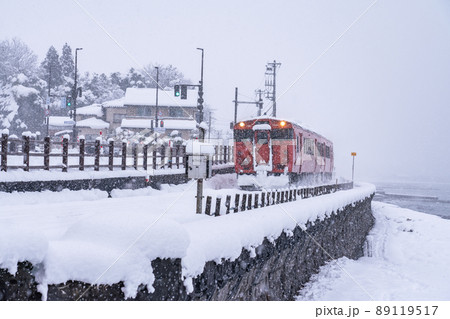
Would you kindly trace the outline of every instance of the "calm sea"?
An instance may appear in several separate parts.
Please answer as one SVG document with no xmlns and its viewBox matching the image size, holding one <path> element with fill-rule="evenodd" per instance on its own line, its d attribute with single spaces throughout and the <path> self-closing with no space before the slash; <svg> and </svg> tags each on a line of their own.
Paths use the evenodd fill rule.
<svg viewBox="0 0 450 319">
<path fill-rule="evenodd" d="M 416 182 L 375 182 L 377 190 L 374 200 L 394 204 L 406 208 L 425 213 L 437 215 L 450 220 L 450 183 Z"/>
</svg>

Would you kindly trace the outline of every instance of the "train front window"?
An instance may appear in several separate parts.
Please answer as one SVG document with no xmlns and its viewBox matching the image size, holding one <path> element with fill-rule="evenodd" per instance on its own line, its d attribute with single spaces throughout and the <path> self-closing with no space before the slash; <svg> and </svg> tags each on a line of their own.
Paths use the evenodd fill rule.
<svg viewBox="0 0 450 319">
<path fill-rule="evenodd" d="M 256 135 L 256 139 L 258 144 L 267 144 L 268 142 L 268 132 L 266 131 L 257 131 Z"/>
<path fill-rule="evenodd" d="M 273 129 L 271 132 L 271 138 L 274 139 L 293 139 L 294 135 L 292 127 L 288 129 Z"/>
<path fill-rule="evenodd" d="M 254 133 L 253 130 L 235 130 L 234 133 L 234 138 L 236 142 L 253 142 L 253 137 Z"/>
</svg>

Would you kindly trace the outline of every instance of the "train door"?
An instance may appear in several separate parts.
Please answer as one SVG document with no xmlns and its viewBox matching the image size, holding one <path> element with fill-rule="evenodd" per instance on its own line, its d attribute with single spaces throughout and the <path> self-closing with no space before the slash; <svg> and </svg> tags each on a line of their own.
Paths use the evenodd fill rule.
<svg viewBox="0 0 450 319">
<path fill-rule="evenodd" d="M 271 149 L 270 130 L 255 130 L 255 134 L 254 153 L 253 151 L 254 156 L 255 170 L 269 171 L 272 167 L 272 158 Z"/>
</svg>

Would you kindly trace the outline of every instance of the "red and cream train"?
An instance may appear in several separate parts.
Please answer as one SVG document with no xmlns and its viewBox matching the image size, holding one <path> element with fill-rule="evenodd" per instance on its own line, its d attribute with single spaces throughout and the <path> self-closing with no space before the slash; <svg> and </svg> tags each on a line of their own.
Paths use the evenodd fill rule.
<svg viewBox="0 0 450 319">
<path fill-rule="evenodd" d="M 242 121 L 235 124 L 234 129 L 234 148 L 235 170 L 238 176 L 238 185 L 242 188 L 255 188 L 279 186 L 295 183 L 301 180 L 327 180 L 332 178 L 333 168 L 333 145 L 331 141 L 312 131 L 308 130 L 293 122 L 270 117 L 259 117 L 254 119 Z"/>
</svg>

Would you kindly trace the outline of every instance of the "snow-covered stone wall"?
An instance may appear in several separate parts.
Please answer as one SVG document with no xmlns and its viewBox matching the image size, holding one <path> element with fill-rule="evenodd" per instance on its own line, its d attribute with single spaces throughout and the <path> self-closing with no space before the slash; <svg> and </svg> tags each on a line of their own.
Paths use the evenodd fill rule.
<svg viewBox="0 0 450 319">
<path fill-rule="evenodd" d="M 201 259 L 198 254 L 188 249 L 188 256 L 181 258 L 164 259 L 156 258 L 151 263 L 154 279 L 152 286 L 154 291 L 149 292 L 146 285 L 141 285 L 133 299 L 140 300 L 292 300 L 307 281 L 327 261 L 344 256 L 355 259 L 363 255 L 365 239 L 374 222 L 371 210 L 372 193 L 370 187 L 364 187 L 358 200 L 350 199 L 352 194 L 356 194 L 358 190 L 348 191 L 348 196 L 339 196 L 348 199 L 347 203 L 342 202 L 339 209 L 318 213 L 304 223 L 297 221 L 296 226 L 284 229 L 278 236 L 268 236 L 263 238 L 259 245 L 243 247 L 236 258 L 208 258 L 206 252 Z M 124 293 L 124 283 L 92 285 L 78 281 L 69 281 L 59 284 L 49 284 L 45 292 L 47 300 L 117 300 L 127 299 Z M 18 269 L 15 275 L 11 275 L 6 269 L 0 269 L 0 300 L 36 300 L 41 298 L 36 282 L 41 281 L 33 276 L 43 272 L 26 262 L 18 264 Z M 201 249 L 202 245 L 195 244 L 195 238 L 191 238 L 190 248 Z M 321 210 L 317 196 L 314 209 Z M 242 229 L 236 229 L 236 233 L 243 237 Z M 327 206 L 326 194 L 323 199 L 325 210 Z M 189 260 L 189 255 L 196 256 L 195 260 Z M 224 217 L 214 218 L 217 223 Z M 195 267 L 194 263 L 202 264 L 202 267 Z M 208 239 L 210 246 L 215 242 Z M 217 233 L 216 237 L 220 238 L 221 234 Z M 215 253 L 220 256 L 220 252 Z"/>
</svg>

